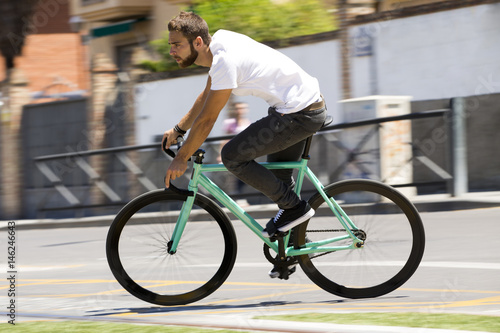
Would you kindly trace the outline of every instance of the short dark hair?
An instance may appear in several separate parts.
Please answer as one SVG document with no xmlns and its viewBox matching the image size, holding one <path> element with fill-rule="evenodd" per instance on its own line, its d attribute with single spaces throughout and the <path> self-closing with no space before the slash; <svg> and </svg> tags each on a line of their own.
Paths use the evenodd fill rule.
<svg viewBox="0 0 500 333">
<path fill-rule="evenodd" d="M 169 21 L 168 26 L 168 31 L 176 31 L 180 32 L 192 43 L 199 35 L 205 44 L 209 45 L 211 41 L 211 37 L 209 33 L 209 29 L 208 25 L 205 20 L 198 15 L 192 12 L 180 12 L 180 14 Z"/>
</svg>

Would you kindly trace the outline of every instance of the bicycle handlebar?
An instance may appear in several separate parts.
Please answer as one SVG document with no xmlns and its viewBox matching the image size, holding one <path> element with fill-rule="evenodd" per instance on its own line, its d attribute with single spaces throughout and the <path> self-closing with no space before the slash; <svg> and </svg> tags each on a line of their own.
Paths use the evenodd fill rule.
<svg viewBox="0 0 500 333">
<path fill-rule="evenodd" d="M 163 152 L 164 152 L 168 155 L 173 158 L 175 158 L 176 155 L 174 151 L 169 148 L 166 148 L 165 145 L 167 138 L 168 137 L 165 137 L 162 142 L 162 147 L 161 145 Z M 179 135 L 177 138 L 177 149 L 178 151 L 181 147 L 184 140 L 183 138 L 184 137 Z"/>
<path fill-rule="evenodd" d="M 171 181 L 170 182 L 169 189 L 178 194 L 183 195 L 192 196 L 193 192 L 192 191 L 180 189 L 173 185 Z M 162 142 L 161 148 L 166 154 L 173 158 L 175 158 L 176 155 L 174 151 L 169 148 L 166 148 L 165 145 L 167 137 L 165 137 Z M 183 136 L 178 135 L 177 140 L 177 150 L 181 149 L 182 144 L 184 141 Z"/>
</svg>

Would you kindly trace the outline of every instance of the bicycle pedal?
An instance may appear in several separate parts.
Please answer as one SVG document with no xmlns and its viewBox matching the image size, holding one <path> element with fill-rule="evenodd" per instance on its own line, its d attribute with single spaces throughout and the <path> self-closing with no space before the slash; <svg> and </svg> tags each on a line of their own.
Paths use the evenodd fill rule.
<svg viewBox="0 0 500 333">
<path fill-rule="evenodd" d="M 268 273 L 271 278 L 278 278 L 284 280 L 288 280 L 290 275 L 294 273 L 296 270 L 296 265 L 290 265 L 292 266 L 282 267 L 278 267 L 276 266 Z"/>
<path fill-rule="evenodd" d="M 278 276 L 279 278 L 284 280 L 288 280 L 290 275 L 294 273 L 296 271 L 296 267 L 295 265 L 293 266 L 286 267 L 286 269 L 281 272 L 280 276 Z"/>
</svg>

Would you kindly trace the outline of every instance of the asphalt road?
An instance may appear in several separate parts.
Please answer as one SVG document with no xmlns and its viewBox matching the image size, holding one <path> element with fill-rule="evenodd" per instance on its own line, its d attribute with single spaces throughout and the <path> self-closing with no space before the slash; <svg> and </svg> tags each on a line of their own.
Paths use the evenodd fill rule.
<svg viewBox="0 0 500 333">
<path fill-rule="evenodd" d="M 16 321 L 38 318 L 81 318 L 98 320 L 193 324 L 199 321 L 222 318 L 236 327 L 244 327 L 243 323 L 254 316 L 287 313 L 318 312 L 375 312 L 392 311 L 438 313 L 464 313 L 500 316 L 500 208 L 468 210 L 422 213 L 427 238 L 426 251 L 421 265 L 415 274 L 405 285 L 388 295 L 374 299 L 353 300 L 339 298 L 316 287 L 299 269 L 288 281 L 270 279 L 267 275 L 270 265 L 263 256 L 261 242 L 239 223 L 235 223 L 239 244 L 236 265 L 226 283 L 209 297 L 191 305 L 172 307 L 160 307 L 138 300 L 123 290 L 111 274 L 105 258 L 106 227 L 90 227 L 30 229 L 16 229 L 15 282 L 9 281 L 7 244 L 8 230 L 4 229 L 0 231 L 3 252 L 0 256 L 4 275 L 0 290 L 1 313 L 4 321 L 9 320 L 5 308 L 14 300 L 16 308 Z M 14 285 L 15 297 L 10 297 L 9 292 Z"/>
</svg>

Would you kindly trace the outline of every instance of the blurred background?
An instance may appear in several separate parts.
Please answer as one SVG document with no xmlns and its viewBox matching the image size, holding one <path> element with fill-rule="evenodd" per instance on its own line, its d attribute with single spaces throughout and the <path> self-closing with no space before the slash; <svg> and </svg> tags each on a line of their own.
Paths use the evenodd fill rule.
<svg viewBox="0 0 500 333">
<path fill-rule="evenodd" d="M 160 187 L 169 160 L 158 150 L 162 133 L 175 125 L 204 87 L 208 69 L 194 67 L 180 71 L 169 57 L 167 22 L 182 10 L 193 10 L 207 20 L 212 34 L 220 28 L 243 33 L 283 52 L 318 79 L 330 113 L 334 118 L 334 126 L 318 134 L 313 147 L 311 167 L 325 184 L 347 178 L 372 178 L 397 186 L 410 196 L 439 193 L 457 196 L 470 191 L 500 191 L 500 155 L 496 153 L 500 140 L 500 54 L 499 33 L 500 1 L 371 0 L 76 0 L 0 0 L 0 34 L 1 186 L 0 219 L 24 219 L 73 217 L 116 213 L 121 206 L 136 195 Z M 208 162 L 216 162 L 224 133 L 223 122 L 234 112 L 229 108 L 235 102 L 247 103 L 249 120 L 256 120 L 267 113 L 267 105 L 259 99 L 237 97 L 221 114 L 205 146 Z M 213 175 L 228 192 L 235 192 L 234 181 L 227 175 Z M 251 204 L 267 202 L 247 188 L 245 193 L 237 193 Z"/>
</svg>

